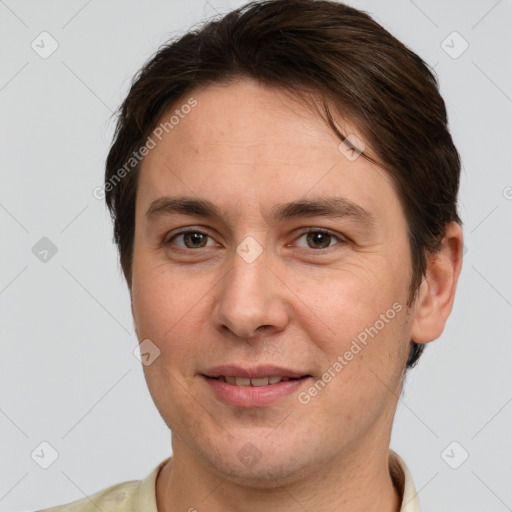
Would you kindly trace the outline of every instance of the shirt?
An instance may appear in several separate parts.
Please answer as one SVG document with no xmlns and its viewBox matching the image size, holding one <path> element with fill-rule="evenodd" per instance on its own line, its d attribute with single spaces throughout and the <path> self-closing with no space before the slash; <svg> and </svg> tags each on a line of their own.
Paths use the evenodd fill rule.
<svg viewBox="0 0 512 512">
<path fill-rule="evenodd" d="M 97 512 L 99 508 L 104 512 L 157 512 L 156 499 L 156 482 L 159 471 L 171 457 L 159 463 L 144 479 L 125 482 L 104 489 L 90 496 L 68 504 L 41 510 L 36 512 Z M 389 450 L 389 463 L 390 473 L 395 486 L 402 497 L 400 512 L 420 512 L 419 499 L 410 473 L 403 459 L 392 450 Z"/>
</svg>

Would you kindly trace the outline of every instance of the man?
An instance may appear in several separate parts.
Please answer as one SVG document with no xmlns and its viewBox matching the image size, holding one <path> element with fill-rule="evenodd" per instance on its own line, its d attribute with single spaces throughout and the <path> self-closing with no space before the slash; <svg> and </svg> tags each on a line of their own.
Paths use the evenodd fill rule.
<svg viewBox="0 0 512 512">
<path fill-rule="evenodd" d="M 173 455 L 158 465 L 146 479 L 113 486 L 78 502 L 51 511 L 230 511 L 420 511 L 419 502 L 407 465 L 389 446 L 393 418 L 406 370 L 415 364 L 425 344 L 439 337 L 450 313 L 462 262 L 463 237 L 456 205 L 461 163 L 447 128 L 446 110 L 435 79 L 423 61 L 362 12 L 340 3 L 308 0 L 274 0 L 249 4 L 161 48 L 139 73 L 121 109 L 115 139 L 107 159 L 105 191 L 131 299 L 135 330 L 148 361 L 143 367 L 152 398 L 172 433 Z"/>
</svg>

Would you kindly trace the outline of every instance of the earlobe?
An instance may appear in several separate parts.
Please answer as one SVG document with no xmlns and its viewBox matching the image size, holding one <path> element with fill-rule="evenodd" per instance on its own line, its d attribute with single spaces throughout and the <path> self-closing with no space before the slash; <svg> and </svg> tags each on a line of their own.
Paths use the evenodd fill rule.
<svg viewBox="0 0 512 512">
<path fill-rule="evenodd" d="M 436 254 L 428 258 L 426 274 L 422 281 L 414 309 L 414 317 L 411 329 L 411 338 L 418 343 L 427 343 L 436 339 L 442 334 L 448 317 L 452 309 L 458 280 L 462 266 L 463 234 L 460 227 L 457 223 L 453 222 L 447 225 L 440 249 Z"/>
</svg>

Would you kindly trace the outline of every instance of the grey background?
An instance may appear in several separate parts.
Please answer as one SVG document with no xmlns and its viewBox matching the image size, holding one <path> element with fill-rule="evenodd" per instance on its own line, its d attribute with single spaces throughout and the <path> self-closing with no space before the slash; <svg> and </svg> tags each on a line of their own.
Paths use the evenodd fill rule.
<svg viewBox="0 0 512 512">
<path fill-rule="evenodd" d="M 116 482 L 143 478 L 170 453 L 170 436 L 151 399 L 139 363 L 132 352 L 137 343 L 133 330 L 127 290 L 120 273 L 106 208 L 91 192 L 102 183 L 104 161 L 114 128 L 111 114 L 127 92 L 132 76 L 163 41 L 205 18 L 244 3 L 224 0 L 152 1 L 0 1 L 0 126 L 1 154 L 0 221 L 0 315 L 1 337 L 0 380 L 0 510 L 13 512 L 33 510 L 82 498 Z M 449 113 L 451 130 L 463 161 L 460 206 L 465 231 L 467 251 L 454 309 L 442 338 L 429 345 L 418 367 L 410 372 L 399 404 L 391 445 L 409 464 L 424 511 L 512 511 L 512 392 L 511 359 L 512 297 L 511 250 L 512 188 L 510 126 L 512 107 L 512 2 L 508 0 L 439 1 L 402 0 L 386 1 L 354 0 L 349 4 L 365 10 L 436 69 Z M 44 60 L 30 46 L 45 30 L 59 43 L 56 52 Z M 49 469 L 42 469 L 30 456 L 46 440 L 59 454 Z M 45 236 L 58 248 L 43 263 L 31 250 Z M 462 41 L 449 35 L 456 30 L 470 45 L 457 59 L 444 51 L 460 51 Z"/>
</svg>

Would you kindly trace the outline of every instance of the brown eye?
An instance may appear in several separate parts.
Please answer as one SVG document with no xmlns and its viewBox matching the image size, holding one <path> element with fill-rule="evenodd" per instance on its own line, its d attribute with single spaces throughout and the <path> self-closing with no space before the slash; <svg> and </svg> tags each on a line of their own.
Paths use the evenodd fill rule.
<svg viewBox="0 0 512 512">
<path fill-rule="evenodd" d="M 325 249 L 329 249 L 337 245 L 342 245 L 347 241 L 341 236 L 322 229 L 311 229 L 300 236 L 297 240 L 305 239 L 305 243 L 298 243 L 298 246 L 305 249 L 315 249 L 319 251 Z"/>
<path fill-rule="evenodd" d="M 207 235 L 197 232 L 188 232 L 183 235 L 183 240 L 185 241 L 185 245 L 190 248 L 200 247 L 204 247 L 206 245 Z"/>
<path fill-rule="evenodd" d="M 177 234 L 170 238 L 166 244 L 167 245 L 175 244 L 179 247 L 187 249 L 196 249 L 206 247 L 208 240 L 210 237 L 206 234 L 199 231 L 186 231 Z M 180 239 L 181 239 L 183 243 L 177 243 L 175 242 Z"/>
<path fill-rule="evenodd" d="M 306 239 L 311 248 L 316 248 L 323 249 L 329 247 L 331 241 L 333 237 L 329 234 L 324 232 L 311 232 L 306 235 Z"/>
</svg>

